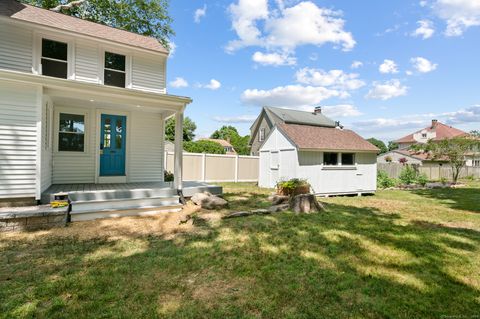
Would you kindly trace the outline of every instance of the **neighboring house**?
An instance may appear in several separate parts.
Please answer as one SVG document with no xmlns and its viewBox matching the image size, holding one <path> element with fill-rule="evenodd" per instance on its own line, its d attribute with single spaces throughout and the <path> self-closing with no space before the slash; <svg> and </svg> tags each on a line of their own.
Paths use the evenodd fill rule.
<svg viewBox="0 0 480 319">
<path fill-rule="evenodd" d="M 41 199 L 44 192 L 56 185 L 59 192 L 66 183 L 74 190 L 96 189 L 98 183 L 160 182 L 164 180 L 164 124 L 167 117 L 176 116 L 176 149 L 182 149 L 182 126 L 184 108 L 191 102 L 191 98 L 168 95 L 166 91 L 166 66 L 168 51 L 158 40 L 10 0 L 1 0 L 0 8 L 0 201 L 14 198 Z M 175 190 L 182 190 L 182 152 L 175 152 Z M 111 184 L 102 188 L 108 189 L 120 184 Z M 89 198 L 96 198 L 93 192 Z M 116 193 L 112 193 L 111 198 L 115 198 Z"/>
<path fill-rule="evenodd" d="M 230 143 L 229 141 L 221 139 L 209 139 L 205 138 L 201 140 L 209 141 L 217 143 L 223 147 L 227 155 L 236 155 L 237 153 L 234 148 Z"/>
<path fill-rule="evenodd" d="M 294 178 L 307 179 L 315 194 L 324 195 L 375 193 L 376 189 L 377 166 L 376 155 L 379 149 L 352 131 L 336 127 L 326 127 L 296 124 L 286 124 L 280 123 L 275 126 L 260 147 L 259 187 L 275 187 L 278 181 Z"/>
<path fill-rule="evenodd" d="M 249 144 L 251 148 L 251 155 L 259 155 L 259 151 L 260 147 L 273 128 L 277 124 L 305 124 L 315 126 L 335 128 L 338 124 L 324 115 L 322 113 L 321 107 L 316 107 L 314 112 L 309 112 L 271 107 L 263 107 L 262 111 L 252 125 L 250 129 L 251 132 Z"/>
<path fill-rule="evenodd" d="M 424 166 L 434 166 L 443 165 L 445 161 L 433 159 L 429 153 L 421 152 L 408 149 L 413 145 L 420 144 L 425 144 L 430 140 L 439 141 L 456 137 L 469 136 L 466 132 L 444 124 L 436 120 L 432 120 L 431 125 L 425 128 L 403 137 L 395 141 L 399 145 L 399 149 L 387 152 L 378 156 L 377 159 L 378 163 L 399 163 L 405 159 L 406 159 L 408 164 L 416 164 Z M 480 166 L 480 154 L 471 153 L 465 155 L 466 166 Z"/>
</svg>

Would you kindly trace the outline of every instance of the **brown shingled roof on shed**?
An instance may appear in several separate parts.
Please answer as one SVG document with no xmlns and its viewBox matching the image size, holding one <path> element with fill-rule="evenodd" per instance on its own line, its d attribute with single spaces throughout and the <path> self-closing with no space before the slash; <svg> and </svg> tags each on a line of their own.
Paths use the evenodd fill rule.
<svg viewBox="0 0 480 319">
<path fill-rule="evenodd" d="M 344 150 L 353 151 L 379 152 L 379 149 L 369 142 L 364 139 L 353 131 L 344 129 L 324 127 L 293 124 L 278 124 L 279 129 L 300 149 L 313 149 L 339 151 Z"/>
<path fill-rule="evenodd" d="M 16 20 L 33 23 L 49 27 L 84 35 L 116 42 L 127 45 L 138 47 L 149 50 L 168 54 L 168 50 L 156 39 L 131 32 L 115 28 L 74 17 L 44 9 L 30 5 L 22 4 L 15 0 L 0 0 L 0 16 L 5 16 Z"/>
</svg>

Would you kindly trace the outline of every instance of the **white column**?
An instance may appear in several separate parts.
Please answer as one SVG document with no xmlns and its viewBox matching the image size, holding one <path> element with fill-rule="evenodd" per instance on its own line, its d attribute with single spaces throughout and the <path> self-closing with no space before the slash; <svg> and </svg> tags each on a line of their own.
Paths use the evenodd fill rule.
<svg viewBox="0 0 480 319">
<path fill-rule="evenodd" d="M 183 155 L 183 111 L 179 111 L 175 113 L 175 138 L 174 145 L 175 143 L 174 160 L 174 187 L 178 190 L 182 190 L 183 185 L 182 184 L 182 177 Z"/>
</svg>

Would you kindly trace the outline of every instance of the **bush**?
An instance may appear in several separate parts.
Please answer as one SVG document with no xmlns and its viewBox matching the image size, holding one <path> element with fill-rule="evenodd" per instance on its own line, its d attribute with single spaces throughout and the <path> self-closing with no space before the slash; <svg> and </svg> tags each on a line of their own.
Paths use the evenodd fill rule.
<svg viewBox="0 0 480 319">
<path fill-rule="evenodd" d="M 197 140 L 199 141 L 189 142 L 184 142 L 184 149 L 186 152 L 195 153 L 220 154 L 224 154 L 226 153 L 224 148 L 218 143 L 212 141 L 204 140 Z"/>
<path fill-rule="evenodd" d="M 417 177 L 417 183 L 424 187 L 428 183 L 428 179 L 427 175 L 423 173 L 424 174 L 419 174 Z"/>
<path fill-rule="evenodd" d="M 394 178 L 390 178 L 386 172 L 384 171 L 379 171 L 377 175 L 377 186 L 382 189 L 388 188 L 395 187 L 397 183 L 395 179 Z"/>
<path fill-rule="evenodd" d="M 164 173 L 164 181 L 166 182 L 170 182 L 174 181 L 174 174 L 170 172 L 165 170 Z"/>
<path fill-rule="evenodd" d="M 399 178 L 402 183 L 403 184 L 408 185 L 413 184 L 417 181 L 417 177 L 418 173 L 417 172 L 412 166 L 408 165 L 406 165 L 402 170 L 399 176 Z"/>
<path fill-rule="evenodd" d="M 440 180 L 440 182 L 444 185 L 448 184 L 448 179 L 445 177 L 441 177 Z"/>
</svg>

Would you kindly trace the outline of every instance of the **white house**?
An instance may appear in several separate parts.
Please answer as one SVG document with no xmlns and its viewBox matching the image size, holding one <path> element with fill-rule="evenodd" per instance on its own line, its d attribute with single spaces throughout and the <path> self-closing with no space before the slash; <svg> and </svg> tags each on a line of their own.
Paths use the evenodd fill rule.
<svg viewBox="0 0 480 319">
<path fill-rule="evenodd" d="M 260 149 L 259 187 L 274 187 L 279 181 L 294 178 L 306 179 L 310 184 L 314 193 L 320 195 L 359 194 L 376 192 L 376 180 L 377 170 L 376 155 L 379 149 L 352 131 L 347 129 L 295 124 L 277 124 L 267 137 Z"/>
<path fill-rule="evenodd" d="M 166 91 L 166 67 L 168 52 L 156 39 L 94 23 L 10 0 L 1 0 L 0 8 L 0 201 L 16 198 L 41 200 L 43 194 L 56 185 L 71 185 L 55 188 L 58 192 L 85 191 L 112 191 L 106 197 L 120 201 L 133 196 L 134 192 L 114 193 L 119 189 L 131 189 L 134 182 L 140 189 L 153 188 L 139 183 L 162 183 L 164 178 L 164 122 L 173 115 L 176 119 L 175 160 L 175 190 L 182 190 L 182 126 L 185 107 L 191 102 L 191 98 L 169 95 Z M 118 183 L 107 186 L 95 186 L 103 183 Z M 175 197 L 170 203 L 179 203 Z M 91 195 L 83 198 L 99 198 Z M 125 202 L 118 207 L 129 206 Z M 123 183 L 131 183 L 123 188 Z"/>
</svg>

